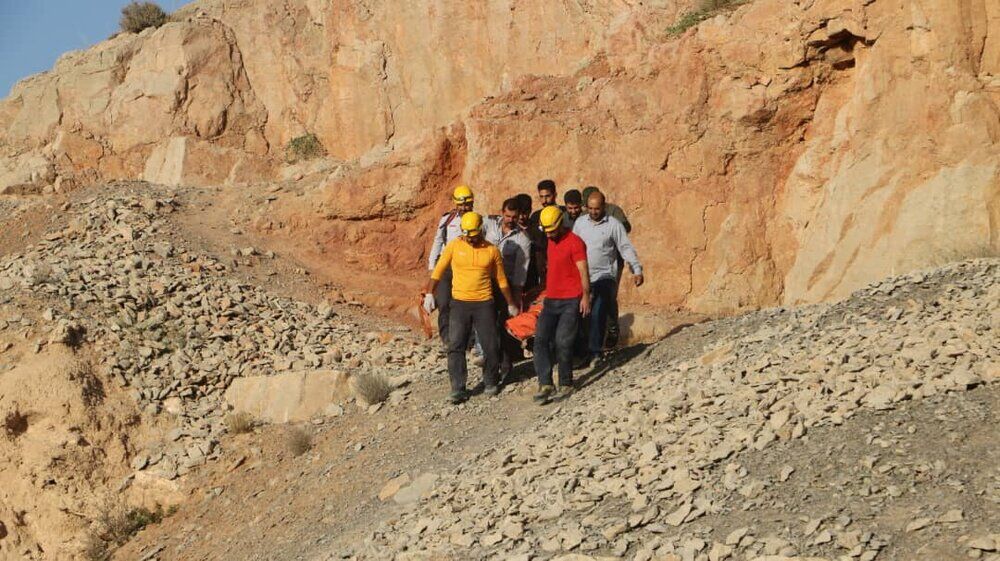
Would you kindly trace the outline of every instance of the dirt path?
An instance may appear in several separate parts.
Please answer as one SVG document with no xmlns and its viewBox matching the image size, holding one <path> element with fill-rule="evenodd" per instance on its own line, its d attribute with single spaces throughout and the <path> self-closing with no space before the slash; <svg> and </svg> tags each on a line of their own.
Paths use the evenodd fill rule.
<svg viewBox="0 0 1000 561">
<path fill-rule="evenodd" d="M 417 372 L 403 402 L 370 414 L 352 403 L 341 416 L 303 425 L 313 438 L 312 450 L 298 457 L 288 447 L 292 426 L 265 426 L 252 433 L 223 439 L 223 459 L 189 475 L 184 485 L 190 498 L 174 515 L 142 532 L 116 554 L 115 559 L 141 559 L 149 555 L 161 560 L 256 559 L 312 559 L 362 539 L 373 527 L 402 507 L 376 498 L 384 483 L 405 472 L 412 478 L 424 473 L 445 473 L 462 461 L 494 448 L 513 434 L 533 430 L 554 408 L 540 408 L 529 399 L 535 388 L 530 362 L 520 364 L 504 394 L 494 400 L 478 396 L 459 408 L 444 404 L 447 386 L 443 354 L 436 372 Z M 171 218 L 171 235 L 225 262 L 243 281 L 264 287 L 275 294 L 313 302 L 343 293 L 323 272 L 307 274 L 301 264 L 240 228 L 240 207 L 246 199 L 234 199 L 228 191 L 195 190 L 183 192 L 179 211 Z M 401 330 L 399 324 L 364 307 L 343 304 L 339 312 L 364 317 L 373 329 Z M 711 338 L 699 338 L 694 329 L 674 339 L 676 352 L 698 352 Z M 590 384 L 614 384 L 615 369 L 608 367 L 589 373 Z M 624 350 L 611 365 L 617 367 L 645 351 L 643 346 Z M 254 247 L 255 255 L 235 255 L 233 250 Z"/>
</svg>

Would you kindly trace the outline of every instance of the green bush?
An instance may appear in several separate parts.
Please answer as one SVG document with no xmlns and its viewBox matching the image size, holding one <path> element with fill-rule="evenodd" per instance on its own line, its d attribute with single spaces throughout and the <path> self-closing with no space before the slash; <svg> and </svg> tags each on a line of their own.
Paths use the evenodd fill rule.
<svg viewBox="0 0 1000 561">
<path fill-rule="evenodd" d="M 168 16 L 158 5 L 152 2 L 142 2 L 132 1 L 121 9 L 120 29 L 124 32 L 138 33 L 147 28 L 151 27 L 156 28 L 166 23 Z"/>
<path fill-rule="evenodd" d="M 286 147 L 286 159 L 291 163 L 304 160 L 309 160 L 326 154 L 325 149 L 315 134 L 308 133 L 291 140 Z"/>
<path fill-rule="evenodd" d="M 683 14 L 680 19 L 667 29 L 668 34 L 672 36 L 680 35 L 690 28 L 714 16 L 720 12 L 727 9 L 731 9 L 750 1 L 748 0 L 702 0 L 696 9 Z"/>
</svg>

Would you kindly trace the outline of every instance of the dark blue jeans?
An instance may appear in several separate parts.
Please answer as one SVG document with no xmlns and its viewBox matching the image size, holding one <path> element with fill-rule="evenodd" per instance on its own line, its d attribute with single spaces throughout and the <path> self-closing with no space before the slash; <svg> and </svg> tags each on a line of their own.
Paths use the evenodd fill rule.
<svg viewBox="0 0 1000 561">
<path fill-rule="evenodd" d="M 558 377 L 560 386 L 569 386 L 572 382 L 572 369 L 573 347 L 578 328 L 580 315 L 579 310 L 580 298 L 564 299 L 552 299 L 546 298 L 543 303 L 543 308 L 537 322 L 534 346 L 534 367 L 540 385 L 552 385 L 553 351 L 558 365 Z"/>
<path fill-rule="evenodd" d="M 617 283 L 615 278 L 608 278 L 591 282 L 592 303 L 587 340 L 587 351 L 592 355 L 598 354 L 602 351 L 607 323 L 614 304 Z"/>
</svg>

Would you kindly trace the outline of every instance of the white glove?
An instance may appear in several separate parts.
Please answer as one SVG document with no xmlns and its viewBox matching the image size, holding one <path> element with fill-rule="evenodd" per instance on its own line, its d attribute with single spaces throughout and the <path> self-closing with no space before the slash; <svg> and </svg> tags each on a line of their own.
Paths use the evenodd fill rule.
<svg viewBox="0 0 1000 561">
<path fill-rule="evenodd" d="M 508 305 L 508 308 L 507 308 L 509 316 L 510 317 L 512 318 L 518 315 L 519 315 L 520 311 L 517 307 L 512 305 Z"/>
<path fill-rule="evenodd" d="M 431 292 L 424 295 L 423 305 L 423 309 L 429 314 L 433 312 L 436 308 L 436 304 L 434 296 Z"/>
</svg>

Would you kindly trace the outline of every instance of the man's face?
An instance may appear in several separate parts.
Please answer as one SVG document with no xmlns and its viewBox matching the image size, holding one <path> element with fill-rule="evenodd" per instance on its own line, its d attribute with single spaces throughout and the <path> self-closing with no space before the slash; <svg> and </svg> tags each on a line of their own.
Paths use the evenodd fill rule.
<svg viewBox="0 0 1000 561">
<path fill-rule="evenodd" d="M 542 207 L 553 205 L 556 203 L 556 194 L 554 190 L 542 189 L 544 190 L 539 190 L 539 196 L 540 202 Z"/>
<path fill-rule="evenodd" d="M 456 203 L 456 210 L 459 215 L 460 216 L 465 213 L 473 211 L 474 204 L 473 200 L 469 200 L 461 203 Z"/>
<path fill-rule="evenodd" d="M 605 207 L 604 201 L 601 200 L 595 197 L 591 197 L 587 204 L 587 210 L 591 219 L 598 221 L 604 217 Z"/>
<path fill-rule="evenodd" d="M 506 228 L 512 228 L 519 223 L 522 214 L 516 210 L 510 209 L 505 209 L 502 214 L 503 226 Z"/>
<path fill-rule="evenodd" d="M 518 213 L 518 223 L 521 227 L 526 229 L 529 225 L 530 215 L 530 207 L 528 210 Z"/>
<path fill-rule="evenodd" d="M 575 219 L 579 217 L 582 212 L 583 208 L 581 204 L 575 203 L 571 203 L 567 202 L 565 205 L 566 211 L 570 218 Z"/>
<path fill-rule="evenodd" d="M 558 239 L 563 233 L 564 229 L 562 224 L 552 231 L 546 232 L 546 236 L 550 239 Z"/>
</svg>

